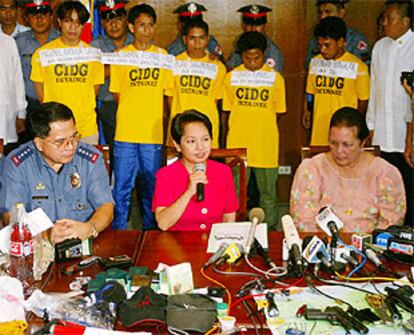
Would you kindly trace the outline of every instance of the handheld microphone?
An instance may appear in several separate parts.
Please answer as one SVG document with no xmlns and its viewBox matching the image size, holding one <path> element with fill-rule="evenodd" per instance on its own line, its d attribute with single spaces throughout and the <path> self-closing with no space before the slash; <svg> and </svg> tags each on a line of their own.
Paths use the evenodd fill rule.
<svg viewBox="0 0 414 335">
<path fill-rule="evenodd" d="M 325 255 L 320 251 L 316 254 L 317 257 L 327 269 L 332 270 L 333 266 L 333 265 Z"/>
<path fill-rule="evenodd" d="M 302 241 L 299 237 L 298 232 L 294 224 L 292 217 L 289 215 L 284 215 L 281 220 L 287 246 L 293 259 L 293 262 L 296 266 L 299 272 L 302 273 L 303 271 L 303 263 L 301 250 L 302 246 Z"/>
<path fill-rule="evenodd" d="M 329 205 L 326 207 L 322 208 L 316 218 L 317 222 L 319 226 L 328 236 L 332 236 L 332 240 L 331 247 L 336 249 L 339 239 L 339 231 L 343 226 L 342 221 L 337 217 Z"/>
<path fill-rule="evenodd" d="M 359 265 L 358 261 L 353 257 L 350 255 L 345 254 L 347 253 L 342 253 L 341 256 L 342 260 L 343 259 L 350 264 L 355 268 Z"/>
<path fill-rule="evenodd" d="M 251 247 L 253 243 L 255 234 L 256 228 L 257 225 L 263 222 L 265 215 L 263 209 L 259 208 L 253 208 L 250 212 L 249 217 L 251 224 L 247 240 L 244 249 L 244 253 L 248 255 L 250 252 Z"/>
<path fill-rule="evenodd" d="M 254 239 L 253 246 L 253 250 L 255 250 L 258 255 L 263 258 L 267 265 L 272 269 L 277 267 L 275 263 L 269 256 L 267 251 L 265 251 L 259 241 L 255 238 Z"/>
<path fill-rule="evenodd" d="M 232 243 L 226 247 L 224 251 L 222 256 L 217 263 L 217 267 L 218 266 L 225 262 L 232 264 L 234 263 L 240 258 L 241 254 L 242 247 L 240 244 L 236 243 Z"/>
<path fill-rule="evenodd" d="M 228 246 L 228 244 L 227 242 L 223 242 L 217 250 L 208 260 L 204 265 L 204 268 L 206 268 L 220 259 L 223 255 L 225 251 Z"/>
<path fill-rule="evenodd" d="M 200 202 L 204 200 L 204 184 L 202 183 L 197 183 L 196 187 L 197 193 L 197 201 Z M 204 163 L 196 163 L 194 166 L 194 171 L 197 172 L 199 171 L 204 172 L 206 171 L 206 167 Z"/>
<path fill-rule="evenodd" d="M 385 267 L 381 261 L 378 256 L 372 249 L 368 248 L 365 250 L 365 254 L 367 257 L 380 271 L 385 272 L 386 272 L 386 268 Z"/>
<path fill-rule="evenodd" d="M 318 215 L 317 214 L 316 220 L 318 225 L 328 236 L 332 236 L 337 239 L 339 238 L 339 231 L 343 226 L 343 224 L 341 220 L 337 217 L 329 205 L 326 207 L 322 208 Z"/>
<path fill-rule="evenodd" d="M 315 236 L 313 236 L 313 237 L 309 239 L 305 238 L 304 241 L 304 245 L 303 243 L 304 248 L 302 254 L 302 255 L 308 263 L 319 263 L 322 261 L 317 256 L 318 253 L 322 253 L 325 257 L 328 260 L 329 256 L 328 252 L 324 243 L 319 237 Z"/>
</svg>

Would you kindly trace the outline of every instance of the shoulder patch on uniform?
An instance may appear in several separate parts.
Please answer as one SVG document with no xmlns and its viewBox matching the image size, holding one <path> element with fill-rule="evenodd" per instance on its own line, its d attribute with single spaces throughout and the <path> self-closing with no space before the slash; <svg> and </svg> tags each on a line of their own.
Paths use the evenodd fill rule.
<svg viewBox="0 0 414 335">
<path fill-rule="evenodd" d="M 16 152 L 16 154 L 11 157 L 12 162 L 16 165 L 14 166 L 18 166 L 25 160 L 33 154 L 33 150 L 29 147 L 26 147 Z"/>
<path fill-rule="evenodd" d="M 88 148 L 83 146 L 79 146 L 77 150 L 77 154 L 82 158 L 87 160 L 94 164 L 95 164 L 98 158 L 99 158 L 99 154 L 91 149 Z"/>
<path fill-rule="evenodd" d="M 361 40 L 360 40 L 357 46 L 358 49 L 361 50 L 366 50 L 368 47 L 367 43 L 365 41 Z"/>
</svg>

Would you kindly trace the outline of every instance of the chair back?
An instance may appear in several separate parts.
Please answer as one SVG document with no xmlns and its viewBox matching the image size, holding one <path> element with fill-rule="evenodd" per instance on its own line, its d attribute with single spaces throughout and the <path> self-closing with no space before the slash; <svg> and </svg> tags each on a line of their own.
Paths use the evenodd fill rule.
<svg viewBox="0 0 414 335">
<path fill-rule="evenodd" d="M 247 216 L 247 150 L 244 148 L 237 148 L 233 149 L 211 149 L 210 159 L 224 161 L 231 168 L 239 168 L 239 209 L 236 215 L 236 220 L 241 221 L 245 221 Z M 167 165 L 171 164 L 179 158 L 179 154 L 174 147 L 167 147 Z"/>
<path fill-rule="evenodd" d="M 302 161 L 307 158 L 311 158 L 316 155 L 324 152 L 328 152 L 329 150 L 329 146 L 305 146 L 301 148 L 301 157 Z M 376 146 L 365 146 L 362 150 L 368 152 L 376 156 L 380 157 L 380 147 L 375 145 Z"/>
<path fill-rule="evenodd" d="M 110 146 L 108 145 L 103 145 L 98 144 L 94 145 L 94 147 L 101 151 L 105 164 L 106 169 L 109 177 L 110 175 Z"/>
</svg>

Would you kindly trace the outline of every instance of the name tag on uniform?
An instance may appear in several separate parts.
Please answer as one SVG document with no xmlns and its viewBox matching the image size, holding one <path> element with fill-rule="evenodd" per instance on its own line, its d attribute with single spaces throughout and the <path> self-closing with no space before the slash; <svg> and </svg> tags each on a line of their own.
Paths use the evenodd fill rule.
<svg viewBox="0 0 414 335">
<path fill-rule="evenodd" d="M 270 87 L 274 85 L 276 74 L 275 72 L 255 71 L 233 71 L 231 77 L 231 86 L 240 86 L 257 87 L 261 87 L 265 86 Z"/>
<path fill-rule="evenodd" d="M 174 71 L 174 75 L 190 75 L 210 78 L 210 79 L 214 80 L 217 74 L 218 68 L 217 64 L 213 64 L 204 62 L 182 61 L 175 61 Z"/>
<path fill-rule="evenodd" d="M 101 51 L 96 48 L 60 48 L 56 49 L 52 49 L 42 50 L 39 52 L 40 60 L 42 67 L 58 64 L 65 64 L 69 65 L 74 64 L 100 61 L 101 57 Z"/>
<path fill-rule="evenodd" d="M 353 62 L 339 61 L 319 59 L 312 59 L 310 66 L 310 73 L 313 75 L 323 75 L 329 77 L 338 77 L 345 78 L 356 79 L 358 74 L 358 64 Z"/>
<path fill-rule="evenodd" d="M 46 200 L 50 197 L 47 196 L 32 196 L 32 200 Z"/>
<path fill-rule="evenodd" d="M 123 51 L 125 52 L 102 53 L 102 56 L 101 60 L 103 64 L 123 65 L 128 66 L 136 66 L 142 68 L 162 68 L 172 70 L 175 59 L 173 55 L 160 54 L 151 52 L 139 51 L 128 51 L 130 52 Z"/>
</svg>

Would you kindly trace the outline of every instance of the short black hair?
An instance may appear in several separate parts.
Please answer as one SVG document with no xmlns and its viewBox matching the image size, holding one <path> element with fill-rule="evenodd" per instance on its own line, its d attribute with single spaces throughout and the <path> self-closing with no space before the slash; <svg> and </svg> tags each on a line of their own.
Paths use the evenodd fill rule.
<svg viewBox="0 0 414 335">
<path fill-rule="evenodd" d="M 323 4 L 328 4 L 326 3 L 332 4 L 336 6 L 338 10 L 340 9 L 344 9 L 345 7 L 346 2 L 349 2 L 347 1 L 329 0 L 318 0 L 316 4 L 317 6 L 318 7 Z"/>
<path fill-rule="evenodd" d="M 369 130 L 367 126 L 366 120 L 360 112 L 354 108 L 348 107 L 343 107 L 335 112 L 331 118 L 330 123 L 329 129 L 336 127 L 346 127 L 350 128 L 355 126 L 357 129 L 357 137 L 361 142 L 365 140 L 369 135 Z"/>
<path fill-rule="evenodd" d="M 387 7 L 391 5 L 396 4 L 398 8 L 399 13 L 402 18 L 407 17 L 410 19 L 410 27 L 412 26 L 413 20 L 413 4 L 411 0 L 387 0 L 385 4 Z"/>
<path fill-rule="evenodd" d="M 341 18 L 332 16 L 331 17 L 327 17 L 321 20 L 315 29 L 314 34 L 316 38 L 320 37 L 325 38 L 331 38 L 337 41 L 341 38 L 346 39 L 347 29 L 345 22 Z"/>
<path fill-rule="evenodd" d="M 264 53 L 267 47 L 267 42 L 265 37 L 262 33 L 254 31 L 249 31 L 251 32 L 246 32 L 241 35 L 237 42 L 237 52 L 241 55 L 246 51 L 253 49 L 259 49 Z"/>
<path fill-rule="evenodd" d="M 153 7 L 147 4 L 140 4 L 131 8 L 128 13 L 128 22 L 132 24 L 134 24 L 136 19 L 142 14 L 146 14 L 152 18 L 154 23 L 156 23 L 157 16 L 155 11 Z"/>
<path fill-rule="evenodd" d="M 65 19 L 66 18 L 70 18 L 73 11 L 77 11 L 76 12 L 81 23 L 83 25 L 89 20 L 90 16 L 90 14 L 87 9 L 81 2 L 74 0 L 68 0 L 62 2 L 57 9 L 56 14 L 57 18 L 61 20 Z"/>
<path fill-rule="evenodd" d="M 187 110 L 182 113 L 178 114 L 173 118 L 171 126 L 171 135 L 174 141 L 179 145 L 182 137 L 184 133 L 184 128 L 187 124 L 194 123 L 200 123 L 204 124 L 207 129 L 210 136 L 212 139 L 212 126 L 211 122 L 208 117 L 204 114 L 196 110 L 192 109 L 191 110 Z"/>
<path fill-rule="evenodd" d="M 46 103 L 42 103 L 35 112 L 31 114 L 29 121 L 34 135 L 36 137 L 44 138 L 48 136 L 50 131 L 50 124 L 54 122 L 72 120 L 75 124 L 75 119 L 73 114 L 70 108 L 63 104 L 56 102 L 48 102 Z"/>
<path fill-rule="evenodd" d="M 182 36 L 186 36 L 189 34 L 190 30 L 194 28 L 198 28 L 203 29 L 207 36 L 208 34 L 209 36 L 209 28 L 208 24 L 204 21 L 199 19 L 195 20 L 190 20 L 186 22 L 183 28 L 182 34 L 184 35 Z"/>
</svg>

